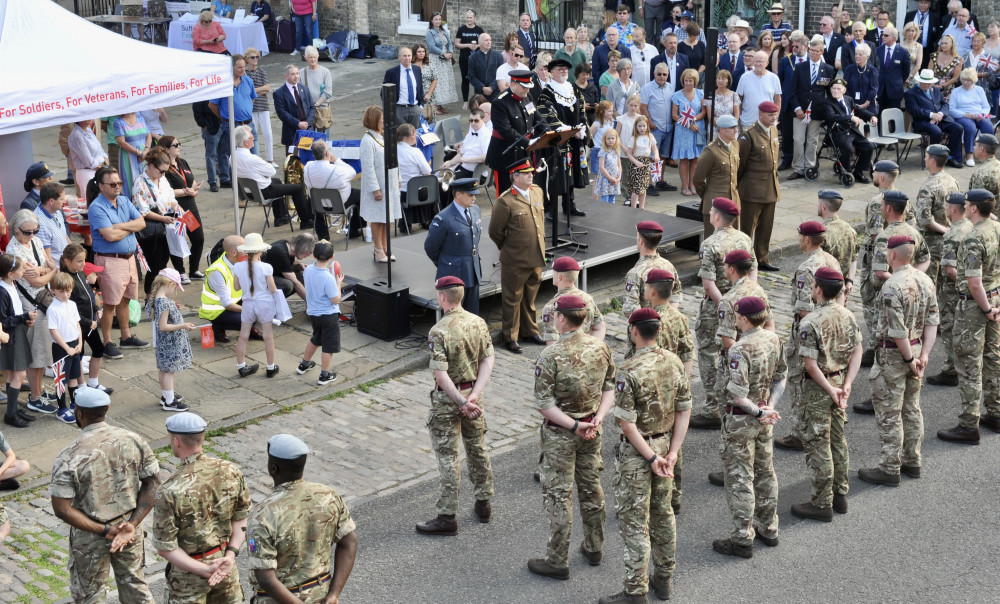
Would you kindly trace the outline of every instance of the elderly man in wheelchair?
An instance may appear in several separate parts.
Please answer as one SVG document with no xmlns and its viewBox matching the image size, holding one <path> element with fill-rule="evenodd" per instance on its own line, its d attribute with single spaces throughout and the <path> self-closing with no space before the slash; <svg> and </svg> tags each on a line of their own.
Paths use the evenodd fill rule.
<svg viewBox="0 0 1000 604">
<path fill-rule="evenodd" d="M 835 170 L 840 177 L 852 173 L 854 181 L 869 184 L 875 147 L 864 135 L 862 128 L 865 123 L 876 126 L 878 121 L 876 115 L 856 105 L 852 98 L 845 96 L 847 88 L 846 82 L 841 78 L 836 78 L 829 88 L 829 95 L 824 98 L 820 105 L 817 117 L 822 120 L 827 133 L 825 145 L 834 146 L 836 157 Z M 856 162 L 851 163 L 852 154 L 857 156 Z"/>
</svg>

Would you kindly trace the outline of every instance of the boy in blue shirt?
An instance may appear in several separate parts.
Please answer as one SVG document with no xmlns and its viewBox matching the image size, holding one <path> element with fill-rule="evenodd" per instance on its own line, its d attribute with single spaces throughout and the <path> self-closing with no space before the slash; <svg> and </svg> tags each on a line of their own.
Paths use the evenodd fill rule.
<svg viewBox="0 0 1000 604">
<path fill-rule="evenodd" d="M 326 241 L 320 241 L 314 246 L 313 255 L 317 262 L 306 267 L 304 271 L 304 283 L 306 291 L 307 313 L 311 321 L 313 332 L 305 350 L 302 361 L 296 371 L 301 375 L 317 365 L 311 359 L 318 348 L 322 347 L 321 370 L 317 385 L 326 385 L 336 380 L 336 373 L 329 372 L 333 353 L 340 352 L 340 334 L 339 330 L 341 293 L 342 289 L 343 275 L 335 275 L 331 266 L 334 253 L 333 245 Z"/>
</svg>

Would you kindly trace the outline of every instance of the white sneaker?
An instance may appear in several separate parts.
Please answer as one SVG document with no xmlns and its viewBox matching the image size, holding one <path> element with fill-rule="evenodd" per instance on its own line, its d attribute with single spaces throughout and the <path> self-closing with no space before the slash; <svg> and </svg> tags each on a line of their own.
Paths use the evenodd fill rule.
<svg viewBox="0 0 1000 604">
<path fill-rule="evenodd" d="M 290 56 L 299 56 L 299 54 L 300 54 L 298 50 L 293 50 L 290 54 Z"/>
<path fill-rule="evenodd" d="M 969 167 L 975 167 L 975 163 L 973 159 L 971 158 L 970 158 L 966 160 L 965 164 Z"/>
<path fill-rule="evenodd" d="M 185 274 L 181 276 L 181 283 L 184 285 L 190 284 L 191 280 L 188 275 Z"/>
</svg>

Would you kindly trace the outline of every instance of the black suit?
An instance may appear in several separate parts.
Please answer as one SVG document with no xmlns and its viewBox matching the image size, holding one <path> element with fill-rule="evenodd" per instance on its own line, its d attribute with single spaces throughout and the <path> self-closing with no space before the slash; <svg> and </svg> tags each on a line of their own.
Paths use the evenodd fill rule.
<svg viewBox="0 0 1000 604">
<path fill-rule="evenodd" d="M 942 32 L 944 28 L 941 23 L 941 18 L 939 14 L 930 9 L 924 20 L 923 24 L 917 23 L 920 29 L 920 35 L 917 40 L 924 48 L 921 66 L 921 69 L 927 68 L 931 52 L 936 48 Z M 916 22 L 918 21 L 917 15 L 919 11 L 912 11 L 906 14 L 905 23 Z"/>
<path fill-rule="evenodd" d="M 841 47 L 841 70 L 845 70 L 850 65 L 856 64 L 855 54 L 856 50 L 856 42 L 852 41 L 852 42 L 843 44 Z M 864 44 L 868 46 L 871 52 L 869 60 L 869 63 L 872 63 L 876 48 L 876 45 L 871 42 L 865 41 Z"/>
<path fill-rule="evenodd" d="M 476 94 L 483 94 L 491 101 L 497 97 L 498 87 L 496 80 L 496 70 L 504 64 L 502 53 L 492 49 L 487 53 L 477 51 L 473 52 L 469 59 L 469 79 Z M 489 95 L 485 95 L 482 91 L 483 87 L 490 87 L 493 92 Z"/>
<path fill-rule="evenodd" d="M 500 94 L 492 106 L 493 134 L 487 152 L 487 165 L 497 172 L 496 182 L 501 193 L 510 188 L 511 180 L 507 169 L 509 165 L 529 155 L 525 149 L 528 139 L 524 137 L 523 144 L 518 144 L 507 152 L 507 148 L 516 140 L 522 138 L 533 130 L 537 117 L 537 111 L 527 111 L 525 99 L 519 99 L 509 90 Z"/>
<path fill-rule="evenodd" d="M 843 35 L 836 33 L 832 33 L 830 42 L 825 49 L 823 57 L 825 62 L 830 65 L 835 65 L 837 50 L 843 46 L 845 42 Z"/>
<path fill-rule="evenodd" d="M 396 100 L 396 108 L 397 126 L 408 122 L 416 128 L 420 127 L 419 117 L 420 115 L 419 106 L 423 104 L 424 90 L 422 84 L 422 73 L 419 66 L 411 63 L 412 74 L 415 81 L 414 103 L 410 104 L 405 102 L 401 104 Z M 400 91 L 400 77 L 402 70 L 402 66 L 398 64 L 394 67 L 386 70 L 382 84 L 390 83 L 395 84 L 398 95 Z"/>
<path fill-rule="evenodd" d="M 877 46 L 881 45 L 882 43 L 881 31 L 876 27 L 875 29 L 869 29 L 865 36 L 865 40 L 873 43 Z"/>
<path fill-rule="evenodd" d="M 531 32 L 525 32 L 519 28 L 517 32 L 519 43 L 523 50 L 526 58 L 529 58 L 529 63 L 530 69 L 534 69 L 538 50 L 537 47 L 537 41 Z"/>
<path fill-rule="evenodd" d="M 833 141 L 840 153 L 840 161 L 844 168 L 855 173 L 870 173 L 872 169 L 872 160 L 875 150 L 874 145 L 867 140 L 862 130 L 853 123 L 852 116 L 857 116 L 864 122 L 869 122 L 875 115 L 857 107 L 852 99 L 846 96 L 842 97 L 843 104 L 828 96 L 821 101 L 816 116 L 824 121 L 824 126 L 830 129 L 830 134 Z M 857 153 L 858 159 L 852 170 L 850 160 L 853 151 Z"/>
<path fill-rule="evenodd" d="M 300 115 L 298 106 L 286 83 L 283 83 L 273 94 L 276 113 L 282 124 L 281 139 L 281 144 L 287 146 L 294 143 L 299 126 L 299 122 L 304 121 L 311 125 L 315 116 L 315 107 L 307 88 L 301 84 L 295 85 L 301 100 L 303 113 Z"/>
<path fill-rule="evenodd" d="M 817 107 L 824 97 L 835 73 L 834 67 L 820 61 L 817 71 L 816 81 L 812 83 L 812 62 L 808 59 L 794 67 L 791 94 L 788 105 L 793 116 L 798 108 L 804 113 L 808 110 L 817 111 Z M 802 119 L 795 118 L 793 122 L 793 170 L 803 176 L 807 170 L 816 165 L 816 155 L 819 141 L 820 123 L 816 118 L 807 123 Z"/>
</svg>

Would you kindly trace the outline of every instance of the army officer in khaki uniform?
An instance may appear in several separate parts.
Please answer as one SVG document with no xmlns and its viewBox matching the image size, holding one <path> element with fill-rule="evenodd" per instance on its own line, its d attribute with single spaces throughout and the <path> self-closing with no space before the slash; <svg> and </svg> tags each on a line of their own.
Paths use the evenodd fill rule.
<svg viewBox="0 0 1000 604">
<path fill-rule="evenodd" d="M 709 218 L 713 200 L 718 197 L 730 199 L 740 206 L 740 195 L 737 185 L 737 173 L 740 162 L 740 147 L 735 143 L 738 132 L 738 122 L 735 117 L 726 115 L 718 118 L 717 123 L 719 136 L 705 147 L 698 160 L 693 178 L 696 191 L 702 200 L 701 207 L 704 225 L 704 238 L 708 238 L 713 233 L 714 229 Z M 739 228 L 739 218 L 734 225 L 734 227 Z"/>
<path fill-rule="evenodd" d="M 768 252 L 776 205 L 780 198 L 777 174 L 780 155 L 780 147 L 776 123 L 779 109 L 777 104 L 766 100 L 758 106 L 758 121 L 745 131 L 739 140 L 739 149 L 740 164 L 738 174 L 739 191 L 743 201 L 739 229 L 752 238 L 759 269 L 766 271 L 778 271 L 778 267 L 768 263 Z"/>
</svg>

